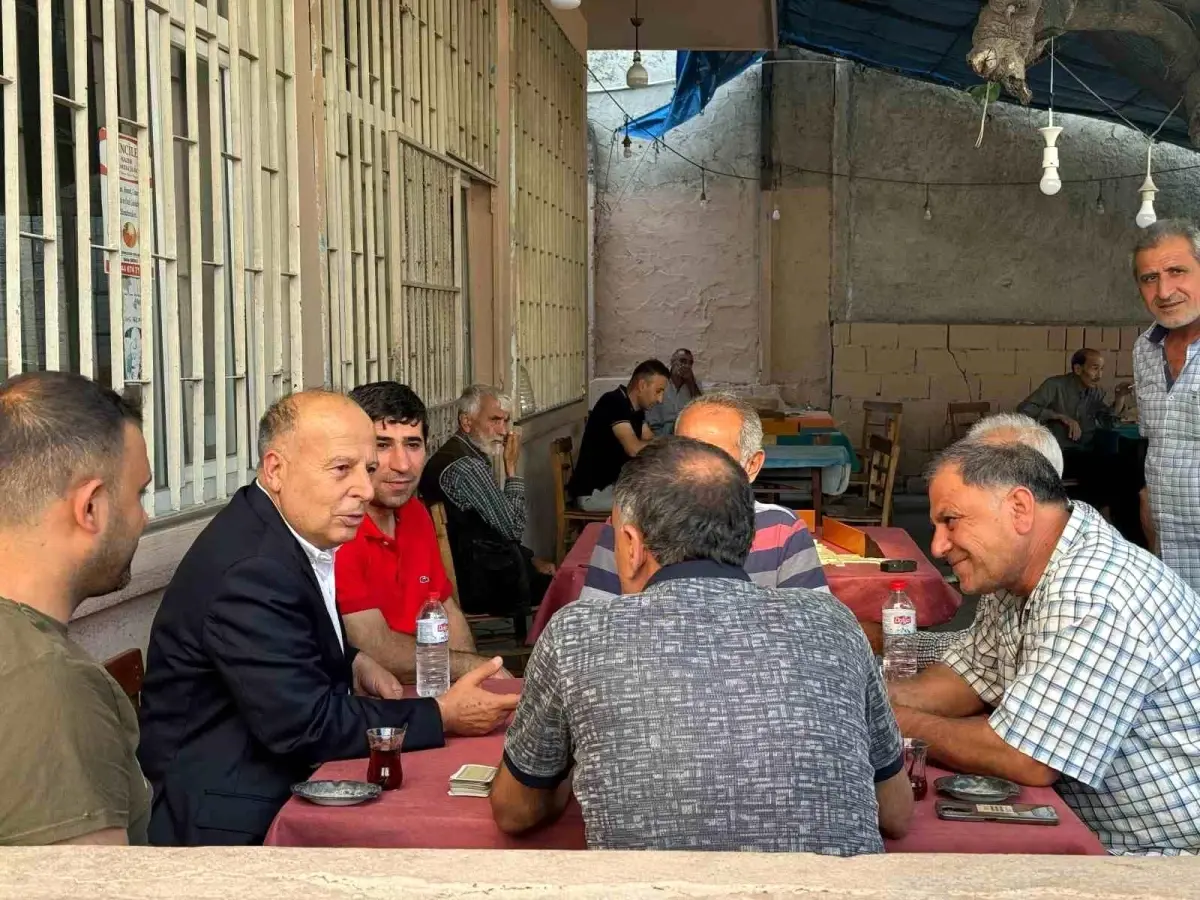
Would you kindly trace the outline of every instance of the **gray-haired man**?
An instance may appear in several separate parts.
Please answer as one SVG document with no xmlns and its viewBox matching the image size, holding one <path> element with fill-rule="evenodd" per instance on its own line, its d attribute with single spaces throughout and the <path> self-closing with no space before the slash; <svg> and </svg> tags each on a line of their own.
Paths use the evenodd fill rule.
<svg viewBox="0 0 1200 900">
<path fill-rule="evenodd" d="M 765 590 L 752 583 L 742 567 L 754 536 L 754 502 L 747 475 L 726 452 L 685 437 L 664 437 L 625 464 L 615 488 L 616 559 L 625 596 L 580 602 L 557 613 L 533 650 L 521 700 L 491 797 L 494 818 L 504 831 L 516 834 L 556 817 L 566 800 L 569 774 L 583 810 L 589 848 L 802 851 L 844 855 L 882 851 L 880 832 L 896 837 L 906 831 L 913 803 L 899 734 L 867 645 L 848 609 L 827 594 L 800 590 Z M 829 761 L 837 760 L 838 777 L 829 778 Z"/>
<path fill-rule="evenodd" d="M 449 534 L 463 612 L 516 617 L 518 639 L 524 640 L 524 610 L 540 601 L 550 583 L 555 566 L 535 558 L 522 544 L 526 524 L 525 481 L 519 474 L 520 435 L 511 428 L 511 400 L 496 387 L 475 384 L 464 391 L 458 403 L 458 429 L 429 460 L 420 479 L 420 493 L 426 504 L 442 503 L 447 513 Z M 491 460 L 502 457 L 507 478 L 502 489 L 496 482 Z"/>
<path fill-rule="evenodd" d="M 1064 470 L 1064 453 L 1052 431 L 1027 416 L 1017 413 L 1001 413 L 981 419 L 972 426 L 963 440 L 994 445 L 1021 444 L 1039 452 L 1048 460 L 1056 473 L 1061 477 Z M 940 661 L 948 651 L 959 643 L 969 633 L 965 631 L 920 631 L 916 637 L 918 666 L 921 670 Z M 863 621 L 862 626 L 876 652 L 882 651 L 882 632 L 880 623 Z"/>
<path fill-rule="evenodd" d="M 1200 363 L 1195 359 L 1200 353 L 1200 226 L 1183 220 L 1164 220 L 1144 230 L 1134 250 L 1133 268 L 1144 303 L 1157 323 L 1139 338 L 1134 349 L 1135 382 L 1141 432 L 1150 442 L 1145 468 L 1146 489 L 1162 559 L 1196 589 L 1200 590 Z"/>
<path fill-rule="evenodd" d="M 1026 785 L 1055 785 L 1062 796 L 1113 853 L 1190 854 L 1200 852 L 1200 784 L 1195 763 L 1200 754 L 1200 652 L 1194 641 L 1200 626 L 1200 598 L 1156 557 L 1124 540 L 1091 506 L 1071 501 L 1047 458 L 1025 446 L 961 442 L 948 449 L 931 469 L 930 494 L 934 555 L 949 561 L 965 591 L 983 595 L 977 617 L 965 640 L 917 676 L 888 685 L 902 733 L 929 742 L 931 758 L 955 770 L 1004 777 Z"/>
</svg>

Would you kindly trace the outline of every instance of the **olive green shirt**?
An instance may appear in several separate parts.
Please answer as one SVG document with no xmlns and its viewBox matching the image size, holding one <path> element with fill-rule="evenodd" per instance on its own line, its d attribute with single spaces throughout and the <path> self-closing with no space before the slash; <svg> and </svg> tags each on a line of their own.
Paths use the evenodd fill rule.
<svg viewBox="0 0 1200 900">
<path fill-rule="evenodd" d="M 126 695 L 102 667 L 68 637 L 67 626 L 27 606 L 0 598 L 0 780 L 0 846 L 49 844 L 77 838 L 105 829 L 125 828 L 130 844 L 146 844 L 151 792 L 135 757 L 138 740 L 137 714 Z"/>
</svg>

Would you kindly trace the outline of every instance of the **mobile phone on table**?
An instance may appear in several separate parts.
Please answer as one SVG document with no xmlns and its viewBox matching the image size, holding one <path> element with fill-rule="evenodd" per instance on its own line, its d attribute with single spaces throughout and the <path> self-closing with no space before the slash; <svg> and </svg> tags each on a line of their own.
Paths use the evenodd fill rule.
<svg viewBox="0 0 1200 900">
<path fill-rule="evenodd" d="M 1038 804 L 972 803 L 948 800 L 937 800 L 935 807 L 937 816 L 944 820 L 970 822 L 991 822 L 1017 824 L 1048 825 L 1057 825 L 1060 821 L 1054 806 Z"/>
<path fill-rule="evenodd" d="M 902 573 L 915 572 L 917 568 L 917 561 L 908 559 L 887 559 L 880 562 L 880 568 L 883 572 L 890 573 Z"/>
</svg>

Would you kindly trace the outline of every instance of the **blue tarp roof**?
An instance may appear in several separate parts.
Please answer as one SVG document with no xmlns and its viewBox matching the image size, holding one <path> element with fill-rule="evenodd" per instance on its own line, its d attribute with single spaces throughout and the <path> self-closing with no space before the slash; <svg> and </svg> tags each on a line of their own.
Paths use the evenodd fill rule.
<svg viewBox="0 0 1200 900">
<path fill-rule="evenodd" d="M 849 59 L 927 81 L 965 89 L 981 82 L 965 62 L 981 3 L 977 0 L 779 0 L 780 46 L 791 45 Z M 1097 50 L 1097 43 L 1114 39 L 1109 35 L 1068 34 L 1056 41 L 1056 56 L 1119 113 L 1149 133 L 1163 122 L 1171 107 L 1123 75 Z M 677 60 L 677 87 L 672 103 L 631 122 L 629 129 L 632 136 L 653 139 L 697 114 L 718 87 L 755 62 L 762 54 L 681 51 Z M 1055 75 L 1055 109 L 1121 121 L 1059 67 Z M 1049 62 L 1043 61 L 1027 73 L 1036 106 L 1044 107 L 1049 97 Z M 1160 132 L 1158 139 L 1191 147 L 1182 107 Z M 1140 39 L 1122 36 L 1126 42 Z"/>
</svg>

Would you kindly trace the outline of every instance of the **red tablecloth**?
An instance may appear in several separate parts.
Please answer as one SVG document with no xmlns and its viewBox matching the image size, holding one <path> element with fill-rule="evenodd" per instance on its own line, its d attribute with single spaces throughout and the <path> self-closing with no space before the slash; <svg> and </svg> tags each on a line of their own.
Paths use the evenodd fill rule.
<svg viewBox="0 0 1200 900">
<path fill-rule="evenodd" d="M 961 594 L 945 582 L 941 573 L 927 558 L 905 530 L 899 528 L 864 527 L 863 531 L 873 538 L 888 558 L 917 560 L 916 572 L 897 575 L 882 572 L 877 563 L 825 567 L 824 571 L 832 593 L 851 609 L 859 619 L 879 622 L 889 583 L 897 577 L 906 581 L 908 594 L 916 605 L 918 622 L 922 626 L 939 625 L 952 619 L 961 603 Z M 535 617 L 527 642 L 532 645 L 557 611 L 577 599 L 583 589 L 588 564 L 602 525 L 594 522 L 586 527 L 559 567 Z"/>
<path fill-rule="evenodd" d="M 487 799 L 448 797 L 448 778 L 464 763 L 497 765 L 503 749 L 503 735 L 499 733 L 484 737 L 451 739 L 445 748 L 404 755 L 404 785 L 400 790 L 384 793 L 379 800 L 355 807 L 329 808 L 292 798 L 277 816 L 267 836 L 266 845 L 300 847 L 354 847 L 414 849 L 586 849 L 581 811 L 573 798 L 561 819 L 536 833 L 519 838 L 509 837 L 495 828 Z M 1026 854 L 1103 854 L 1105 849 L 1051 788 L 1026 788 L 1017 802 L 1049 803 L 1057 809 L 1061 824 L 1051 827 L 983 823 L 971 824 L 945 822 L 936 818 L 932 782 L 944 772 L 929 769 L 930 795 L 918 804 L 909 835 L 902 840 L 885 842 L 889 852 L 1017 853 Z M 367 760 L 333 762 L 319 768 L 313 778 L 362 780 L 366 775 Z"/>
</svg>

